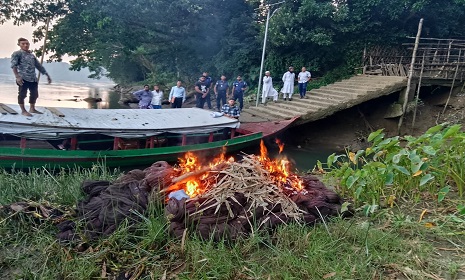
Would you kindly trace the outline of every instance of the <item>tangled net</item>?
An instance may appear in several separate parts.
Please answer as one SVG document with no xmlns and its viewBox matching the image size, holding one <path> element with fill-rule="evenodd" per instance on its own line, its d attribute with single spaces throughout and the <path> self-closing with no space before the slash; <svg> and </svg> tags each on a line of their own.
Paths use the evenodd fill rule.
<svg viewBox="0 0 465 280">
<path fill-rule="evenodd" d="M 227 239 L 234 240 L 241 236 L 246 236 L 256 229 L 272 229 L 280 225 L 292 222 L 309 225 L 327 217 L 339 215 L 343 201 L 336 193 L 328 189 L 315 176 L 306 176 L 301 178 L 295 175 L 283 176 L 273 168 L 268 168 L 264 162 L 255 156 L 245 156 L 241 162 L 230 162 L 213 168 L 205 173 L 201 178 L 199 185 L 205 188 L 204 192 L 191 199 L 184 198 L 179 200 L 175 198 L 169 199 L 165 210 L 170 221 L 170 231 L 174 236 L 181 237 L 186 229 L 196 232 L 204 239 L 213 238 L 214 240 Z"/>
<path fill-rule="evenodd" d="M 180 166 L 174 167 L 165 162 L 157 162 L 145 170 L 133 170 L 119 178 L 115 182 L 101 181 L 85 181 L 82 186 L 83 191 L 87 194 L 86 198 L 78 203 L 75 212 L 76 218 L 58 224 L 60 231 L 57 239 L 64 240 L 86 239 L 90 240 L 113 233 L 124 220 L 131 224 L 137 223 L 145 212 L 151 199 L 164 199 L 168 194 L 167 204 L 165 208 L 166 216 L 170 223 L 169 232 L 176 237 L 181 237 L 186 230 L 198 233 L 202 238 L 218 240 L 225 239 L 234 240 L 242 236 L 246 236 L 258 229 L 271 230 L 280 225 L 292 222 L 311 225 L 328 217 L 340 215 L 343 201 L 335 192 L 326 188 L 316 177 L 310 176 L 300 177 L 289 172 L 286 160 L 273 161 L 263 156 L 246 156 L 239 162 L 225 159 L 223 155 L 205 167 L 197 163 L 191 153 L 189 159 L 181 162 Z M 171 196 L 178 191 L 182 192 L 184 196 Z"/>
</svg>

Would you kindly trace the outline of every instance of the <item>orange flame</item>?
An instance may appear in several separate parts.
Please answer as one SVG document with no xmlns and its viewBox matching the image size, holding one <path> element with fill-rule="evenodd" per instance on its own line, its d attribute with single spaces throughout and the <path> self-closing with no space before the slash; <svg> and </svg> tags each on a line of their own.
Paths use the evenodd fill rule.
<svg viewBox="0 0 465 280">
<path fill-rule="evenodd" d="M 285 158 L 277 159 L 273 160 L 269 159 L 267 149 L 262 140 L 260 146 L 260 155 L 259 160 L 262 165 L 270 174 L 273 180 L 282 184 L 288 184 L 297 191 L 301 191 L 303 188 L 303 184 L 297 175 L 290 173 L 290 161 Z M 284 143 L 280 142 L 277 138 L 276 142 L 280 148 L 280 153 L 284 147 Z"/>
<path fill-rule="evenodd" d="M 276 138 L 276 139 L 275 141 L 279 148 L 279 154 L 281 154 L 283 152 L 284 148 L 284 143 L 281 142 L 281 140 Z"/>
<path fill-rule="evenodd" d="M 262 160 L 263 161 L 268 159 L 268 152 L 266 147 L 263 141 L 264 140 L 261 140 L 260 145 L 260 160 Z"/>
<path fill-rule="evenodd" d="M 260 155 L 257 159 L 265 170 L 266 169 L 270 174 L 271 179 L 277 184 L 279 188 L 293 189 L 300 192 L 303 188 L 303 184 L 299 177 L 290 171 L 290 161 L 285 158 L 271 160 L 268 155 L 268 151 L 263 141 L 260 141 Z M 177 183 L 177 184 L 169 187 L 170 192 L 171 191 L 183 189 L 191 198 L 198 196 L 204 193 L 210 184 L 208 182 L 209 172 L 207 172 L 194 176 L 187 181 Z M 187 152 L 184 157 L 179 159 L 179 166 L 175 170 L 179 172 L 179 176 L 192 172 L 202 170 L 203 166 L 196 155 L 191 152 Z M 222 164 L 227 164 L 235 161 L 233 157 L 226 159 L 224 148 L 222 153 L 211 161 L 206 166 L 212 168 Z M 283 150 L 284 146 L 282 142 L 277 139 L 276 142 L 280 148 L 280 154 Z"/>
<path fill-rule="evenodd" d="M 191 196 L 189 197 L 194 197 L 201 194 L 202 192 L 200 188 L 199 189 L 200 183 L 196 180 L 191 180 L 187 182 L 186 185 L 185 191 L 187 195 Z"/>
</svg>

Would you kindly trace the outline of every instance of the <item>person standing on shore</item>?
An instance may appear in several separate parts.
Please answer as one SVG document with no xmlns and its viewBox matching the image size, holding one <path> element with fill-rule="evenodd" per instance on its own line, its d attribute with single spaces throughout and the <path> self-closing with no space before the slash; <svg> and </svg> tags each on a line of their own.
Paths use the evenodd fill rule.
<svg viewBox="0 0 465 280">
<path fill-rule="evenodd" d="M 306 67 L 302 67 L 301 71 L 298 75 L 298 84 L 300 96 L 301 99 L 305 97 L 306 96 L 307 86 L 308 83 L 311 79 L 311 74 L 310 72 L 306 70 Z"/>
<path fill-rule="evenodd" d="M 235 101 L 239 98 L 240 110 L 243 110 L 243 101 L 245 92 L 248 86 L 246 82 L 242 80 L 242 78 L 240 74 L 238 77 L 237 75 L 237 79 L 233 84 L 233 89 L 232 87 L 233 97 L 232 97 Z"/>
<path fill-rule="evenodd" d="M 211 94 L 210 94 L 212 86 L 212 78 L 210 77 L 208 72 L 203 72 L 202 76 L 206 77 L 205 78 L 206 84 L 207 82 L 207 87 L 209 88 L 207 96 L 206 97 L 205 96 L 207 105 L 210 110 L 212 109 L 211 100 Z"/>
<path fill-rule="evenodd" d="M 151 104 L 153 109 L 162 109 L 162 104 L 161 104 L 163 97 L 163 91 L 160 90 L 158 85 L 155 85 L 154 87 L 154 91 L 152 91 L 152 99 Z"/>
<path fill-rule="evenodd" d="M 149 88 L 149 85 L 144 85 L 144 88 L 145 89 L 134 92 L 133 94 L 135 97 L 139 102 L 138 107 L 139 105 L 139 109 L 150 109 L 152 108 L 151 104 L 152 98 L 152 93 Z"/>
<path fill-rule="evenodd" d="M 179 80 L 178 79 L 176 86 L 174 86 L 172 87 L 169 95 L 169 99 L 171 103 L 171 107 L 174 108 L 181 108 L 186 99 L 186 92 L 184 87 L 182 87 L 182 82 Z"/>
<path fill-rule="evenodd" d="M 195 85 L 196 97 L 196 106 L 197 108 L 201 108 L 203 109 L 206 99 L 209 94 L 209 89 L 210 91 L 209 85 L 206 80 L 206 78 L 205 76 L 201 76 Z"/>
<path fill-rule="evenodd" d="M 28 40 L 22 37 L 18 39 L 17 45 L 20 47 L 20 50 L 14 52 L 11 57 L 11 67 L 16 79 L 16 83 L 18 86 L 18 103 L 20 107 L 22 116 L 31 116 L 33 115 L 30 113 L 43 114 L 35 109 L 35 105 L 39 95 L 38 90 L 38 79 L 36 75 L 35 69 L 38 69 L 40 73 L 47 76 L 49 85 L 52 81 L 50 76 L 31 51 L 29 50 L 30 44 Z M 26 110 L 24 102 L 27 95 L 29 89 L 29 101 L 30 107 L 29 112 Z"/>
<path fill-rule="evenodd" d="M 283 97 L 286 102 L 288 96 L 289 100 L 290 101 L 292 100 L 292 96 L 294 92 L 294 87 L 295 77 L 294 68 L 291 66 L 290 66 L 288 71 L 283 75 L 282 80 L 284 83 L 284 85 L 281 91 L 283 93 Z"/>
<path fill-rule="evenodd" d="M 266 104 L 266 101 L 268 97 L 272 97 L 274 102 L 276 103 L 278 99 L 278 92 L 273 88 L 272 79 L 270 72 L 271 71 L 266 71 L 264 76 L 263 79 L 262 101 L 262 104 Z"/>
<path fill-rule="evenodd" d="M 216 97 L 216 103 L 217 109 L 220 113 L 221 108 L 225 103 L 226 105 L 226 98 L 228 97 L 229 93 L 229 85 L 225 75 L 222 75 L 220 79 L 216 83 L 214 88 L 214 92 Z"/>
</svg>

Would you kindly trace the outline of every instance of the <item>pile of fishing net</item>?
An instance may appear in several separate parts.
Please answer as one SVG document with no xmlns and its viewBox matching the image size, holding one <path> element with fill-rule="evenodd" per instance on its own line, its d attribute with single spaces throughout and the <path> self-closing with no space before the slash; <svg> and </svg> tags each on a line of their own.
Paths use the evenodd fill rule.
<svg viewBox="0 0 465 280">
<path fill-rule="evenodd" d="M 111 235 L 122 223 L 130 226 L 139 223 L 146 212 L 151 201 L 166 203 L 165 211 L 169 224 L 169 233 L 180 238 L 185 232 L 198 234 L 203 238 L 216 240 L 225 239 L 234 240 L 242 236 L 247 236 L 255 230 L 271 230 L 282 224 L 297 223 L 311 225 L 328 217 L 341 215 L 342 199 L 333 191 L 325 187 L 316 177 L 310 176 L 299 177 L 266 160 L 259 157 L 246 155 L 240 162 L 225 160 L 207 167 L 193 165 L 188 171 L 178 166 L 172 166 L 165 162 L 156 162 L 150 167 L 143 170 L 132 170 L 113 182 L 105 181 L 84 181 L 81 188 L 86 195 L 85 199 L 78 202 L 75 209 L 55 209 L 49 207 L 26 204 L 13 204 L 0 207 L 0 213 L 10 216 L 20 212 L 51 221 L 59 227 L 58 239 L 62 241 L 83 240 L 89 241 L 99 237 Z"/>
<path fill-rule="evenodd" d="M 113 182 L 105 181 L 84 181 L 82 185 L 82 189 L 86 196 L 84 200 L 79 201 L 76 207 L 74 218 L 64 221 L 57 225 L 60 231 L 57 235 L 57 238 L 62 241 L 81 240 L 79 239 L 91 240 L 103 236 L 107 236 L 114 232 L 122 222 L 126 222 L 130 225 L 135 224 L 141 220 L 141 216 L 147 209 L 150 201 L 153 193 L 158 194 L 159 188 L 167 187 L 171 182 L 174 172 L 173 168 L 167 162 L 157 162 L 144 170 L 133 170 L 122 176 Z"/>
<path fill-rule="evenodd" d="M 266 168 L 256 156 L 245 156 L 241 162 L 229 162 L 213 168 L 205 175 L 201 177 L 200 184 L 205 189 L 203 193 L 193 198 L 170 198 L 165 209 L 170 223 L 170 231 L 174 236 L 181 237 L 185 231 L 195 232 L 205 239 L 212 238 L 216 240 L 225 239 L 234 240 L 241 236 L 246 236 L 256 229 L 272 230 L 278 226 L 292 222 L 311 225 L 323 219 L 341 214 L 342 199 L 333 191 L 328 189 L 314 176 L 299 177 L 293 174 L 284 179 L 281 173 Z"/>
</svg>

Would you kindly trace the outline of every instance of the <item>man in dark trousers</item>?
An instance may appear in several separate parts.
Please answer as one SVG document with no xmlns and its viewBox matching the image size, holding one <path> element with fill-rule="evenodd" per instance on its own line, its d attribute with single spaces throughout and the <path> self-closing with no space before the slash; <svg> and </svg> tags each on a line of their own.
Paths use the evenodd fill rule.
<svg viewBox="0 0 465 280">
<path fill-rule="evenodd" d="M 220 113 L 221 108 L 225 103 L 226 105 L 226 99 L 229 94 L 229 85 L 225 75 L 222 75 L 220 80 L 217 81 L 215 85 L 214 90 L 216 98 L 216 103 L 217 109 Z"/>
<path fill-rule="evenodd" d="M 205 80 L 209 89 L 209 91 L 206 97 L 206 101 L 207 105 L 210 110 L 212 109 L 211 101 L 211 97 L 210 93 L 212 86 L 212 78 L 210 77 L 208 72 L 203 72 L 202 76 L 205 77 Z"/>
<path fill-rule="evenodd" d="M 246 82 L 241 79 L 243 78 L 239 75 L 238 77 L 237 75 L 237 79 L 233 84 L 232 93 L 233 91 L 233 98 L 236 102 L 237 99 L 239 99 L 240 109 L 242 112 L 243 108 L 243 102 L 244 94 L 248 86 Z"/>
<path fill-rule="evenodd" d="M 184 87 L 182 87 L 182 81 L 178 80 L 176 86 L 172 87 L 169 95 L 169 99 L 172 108 L 181 108 L 186 99 L 186 91 Z"/>
<path fill-rule="evenodd" d="M 207 95 L 208 96 L 210 88 L 208 87 L 209 85 L 207 82 L 205 77 L 204 76 L 200 76 L 198 83 L 197 81 L 195 85 L 196 97 L 196 106 L 197 108 L 201 108 L 203 109 L 206 99 Z"/>
<path fill-rule="evenodd" d="M 49 85 L 52 81 L 50 76 L 31 51 L 29 50 L 30 44 L 28 40 L 24 38 L 19 38 L 17 44 L 20 48 L 20 50 L 14 52 L 11 57 L 11 67 L 15 76 L 18 87 L 18 103 L 21 109 L 21 114 L 25 116 L 32 116 L 31 113 L 41 114 L 42 113 L 36 110 L 35 105 L 39 95 L 38 92 L 38 79 L 36 75 L 35 69 L 38 69 L 40 73 L 47 76 Z M 24 101 L 27 95 L 29 89 L 29 100 L 30 106 L 29 113 L 25 108 Z"/>
</svg>

